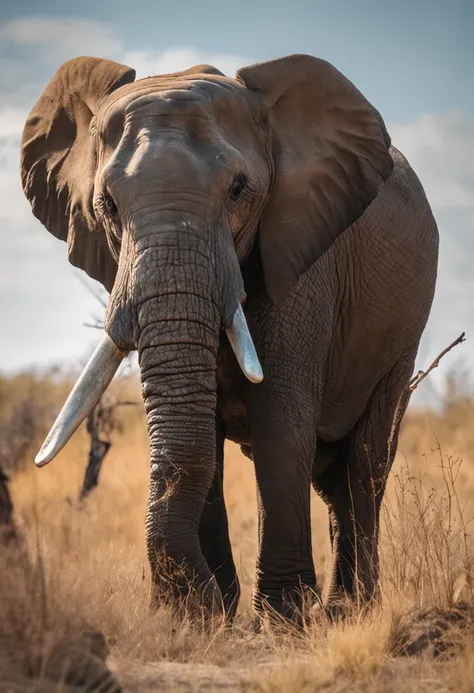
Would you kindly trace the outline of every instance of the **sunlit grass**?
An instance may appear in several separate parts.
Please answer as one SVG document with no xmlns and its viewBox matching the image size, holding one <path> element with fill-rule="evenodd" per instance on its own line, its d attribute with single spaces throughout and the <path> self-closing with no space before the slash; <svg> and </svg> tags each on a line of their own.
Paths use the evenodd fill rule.
<svg viewBox="0 0 474 693">
<path fill-rule="evenodd" d="M 469 618 L 454 622 L 457 639 L 449 657 L 439 661 L 425 657 L 420 661 L 396 656 L 393 643 L 417 638 L 414 623 L 422 617 L 417 609 L 436 609 L 433 618 L 473 603 L 473 551 L 470 534 L 474 510 L 474 455 L 471 440 L 474 423 L 474 402 L 454 397 L 441 413 L 412 413 L 407 416 L 382 512 L 381 545 L 383 603 L 371 613 L 351 616 L 346 622 L 330 626 L 320 613 L 309 614 L 309 623 L 304 634 L 254 632 L 250 607 L 257 547 L 256 493 L 253 466 L 234 444 L 226 443 L 225 491 L 233 549 L 242 589 L 241 606 L 234 630 L 200 631 L 186 622 L 179 622 L 165 607 L 152 614 L 149 608 L 149 575 L 145 552 L 144 525 L 148 477 L 148 440 L 142 407 L 121 411 L 125 427 L 123 435 L 117 436 L 104 463 L 99 485 L 83 503 L 77 502 L 88 454 L 87 434 L 82 428 L 52 464 L 38 471 L 31 461 L 40 440 L 34 440 L 17 463 L 11 486 L 17 523 L 29 550 L 29 564 L 3 557 L 1 562 L 0 643 L 14 644 L 8 665 L 11 690 L 32 690 L 31 677 L 21 678 L 37 653 L 39 634 L 48 632 L 50 647 L 90 628 L 103 632 L 111 653 L 109 661 L 131 690 L 155 690 L 149 681 L 156 666 L 156 690 L 176 690 L 158 682 L 163 662 L 181 662 L 180 675 L 193 686 L 207 674 L 211 683 L 222 675 L 239 690 L 241 680 L 254 691 L 375 691 L 474 690 L 474 656 Z M 4 420 L 25 396 L 57 406 L 69 386 L 60 379 L 29 379 L 25 377 L 0 383 L 0 420 Z M 314 494 L 312 508 L 313 544 L 318 577 L 322 584 L 330 563 L 327 510 Z M 133 380 L 114 384 L 126 399 L 139 398 L 139 385 Z M 0 649 L 0 683 L 8 667 Z"/>
</svg>

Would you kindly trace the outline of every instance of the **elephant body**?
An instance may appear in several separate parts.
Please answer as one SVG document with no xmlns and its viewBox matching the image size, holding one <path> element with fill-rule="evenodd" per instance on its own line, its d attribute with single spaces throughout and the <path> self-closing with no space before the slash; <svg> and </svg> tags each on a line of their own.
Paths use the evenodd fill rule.
<svg viewBox="0 0 474 693">
<path fill-rule="evenodd" d="M 319 437 L 328 442 L 341 440 L 352 430 L 363 414 L 376 385 L 399 362 L 407 359 L 412 366 L 429 313 L 436 280 L 438 238 L 437 227 L 420 181 L 402 154 L 392 146 L 390 151 L 395 163 L 394 171 L 368 209 L 303 276 L 282 311 L 272 306 L 265 293 L 258 257 L 252 257 L 243 269 L 247 298 L 245 311 L 261 361 L 284 366 L 288 371 L 284 380 L 304 379 L 315 394 L 313 406 L 317 420 L 316 429 Z M 245 394 L 246 383 L 227 342 L 223 340 L 220 355 L 218 412 L 224 422 L 228 438 L 246 447 L 251 445 L 251 427 L 246 399 L 256 391 L 253 387 Z M 290 315 L 296 314 L 299 320 L 288 328 Z"/>
<path fill-rule="evenodd" d="M 392 146 L 381 116 L 347 80 L 327 62 L 308 56 L 293 56 L 241 69 L 233 81 L 209 65 L 135 82 L 132 69 L 100 59 L 79 58 L 62 66 L 27 120 L 22 143 L 22 185 L 36 215 L 51 232 L 68 243 L 70 261 L 98 280 L 111 292 L 103 342 L 70 396 L 36 461 L 45 465 L 64 444 L 104 389 L 126 350 L 137 348 L 150 437 L 151 469 L 146 531 L 155 598 L 189 599 L 191 582 L 202 607 L 234 616 L 240 591 L 230 544 L 223 491 L 223 449 L 225 437 L 237 442 L 254 461 L 258 491 L 259 547 L 254 603 L 259 612 L 267 606 L 292 620 L 300 613 L 302 597 L 317 590 L 311 547 L 310 494 L 311 483 L 328 504 L 334 560 L 327 602 L 331 609 L 345 593 L 363 604 L 378 594 L 378 512 L 399 435 L 393 416 L 407 405 L 403 397 L 430 309 L 436 281 L 438 238 L 436 225 L 421 185 L 405 158 Z"/>
<path fill-rule="evenodd" d="M 334 547 L 334 567 L 328 599 L 337 600 L 343 590 L 364 600 L 373 596 L 377 580 L 378 512 L 386 480 L 395 454 L 398 430 L 393 432 L 390 452 L 388 448 L 397 406 L 412 373 L 420 339 L 429 314 L 436 278 L 438 231 L 421 184 L 403 155 L 391 146 L 394 170 L 366 211 L 303 276 L 281 310 L 271 305 L 260 277 L 258 252 L 242 270 L 247 291 L 246 315 L 265 373 L 265 381 L 257 388 L 248 386 L 227 343 L 223 341 L 219 357 L 217 410 L 227 437 L 240 445 L 249 457 L 256 446 L 254 463 L 273 479 L 266 504 L 267 522 L 288 521 L 282 510 L 294 486 L 300 482 L 302 464 L 314 487 L 330 507 L 331 533 L 342 533 L 342 542 Z M 354 522 L 358 523 L 366 561 L 361 556 L 355 585 Z M 308 485 L 300 489 L 301 517 L 294 522 L 301 525 L 301 534 L 308 519 Z M 286 590 L 295 589 L 302 576 L 295 574 Z M 311 543 L 309 539 L 305 548 L 307 565 L 311 565 Z M 316 585 L 311 566 L 305 584 Z M 294 528 L 280 527 L 281 537 L 292 534 Z M 279 475 L 280 465 L 286 465 L 284 485 Z M 345 485 L 350 472 L 353 500 Z M 275 519 L 267 516 L 274 504 Z M 268 595 L 268 589 L 262 584 L 262 592 Z M 262 460 L 257 451 L 263 448 Z"/>
</svg>

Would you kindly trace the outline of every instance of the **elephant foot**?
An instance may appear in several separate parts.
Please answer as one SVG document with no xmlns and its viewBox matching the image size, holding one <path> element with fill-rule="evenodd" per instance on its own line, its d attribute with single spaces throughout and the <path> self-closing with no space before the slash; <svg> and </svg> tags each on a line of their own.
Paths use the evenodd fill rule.
<svg viewBox="0 0 474 693">
<path fill-rule="evenodd" d="M 290 630 L 302 631 L 310 624 L 317 609 L 322 609 L 321 595 L 318 589 L 308 588 L 296 590 L 291 594 L 279 599 L 264 598 L 259 595 L 254 597 L 254 608 L 255 612 L 254 627 L 258 631 L 265 627 L 269 627 L 274 630 L 286 633 Z"/>
<path fill-rule="evenodd" d="M 221 607 L 227 625 L 232 625 L 237 613 L 241 593 L 239 580 L 235 568 L 232 558 L 221 562 L 215 570 L 211 562 L 209 562 L 215 580 L 220 591 L 221 599 Z M 216 559 L 212 562 L 216 565 Z"/>
<path fill-rule="evenodd" d="M 186 620 L 191 622 L 194 626 L 201 626 L 207 630 L 221 628 L 226 619 L 224 603 L 218 586 L 214 576 L 204 584 L 198 584 L 196 580 L 187 582 L 183 580 L 177 580 L 175 575 L 173 580 L 154 579 L 152 585 L 150 599 L 150 608 L 153 612 L 160 608 L 169 608 L 177 620 L 181 622 Z"/>
<path fill-rule="evenodd" d="M 380 604 L 380 597 L 374 596 L 360 599 L 348 592 L 338 589 L 337 591 L 330 593 L 325 602 L 321 607 L 329 621 L 335 623 L 353 618 L 357 618 L 368 613 Z"/>
<path fill-rule="evenodd" d="M 223 615 L 225 622 L 226 626 L 232 626 L 236 618 L 237 612 L 240 596 L 240 592 L 237 594 L 223 594 L 222 603 L 222 607 Z"/>
</svg>

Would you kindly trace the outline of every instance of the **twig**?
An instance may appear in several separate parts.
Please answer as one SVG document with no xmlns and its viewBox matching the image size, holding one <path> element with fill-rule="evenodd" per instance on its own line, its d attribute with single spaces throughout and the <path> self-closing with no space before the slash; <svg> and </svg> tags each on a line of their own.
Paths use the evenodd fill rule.
<svg viewBox="0 0 474 693">
<path fill-rule="evenodd" d="M 142 403 L 138 402 L 130 401 L 120 401 L 113 405 L 112 404 L 112 409 L 113 407 L 122 406 L 137 406 Z M 108 410 L 111 407 L 107 407 Z"/>
<path fill-rule="evenodd" d="M 409 403 L 412 394 L 418 386 L 429 374 L 433 370 L 438 367 L 442 358 L 457 345 L 465 342 L 465 332 L 464 332 L 439 354 L 425 371 L 420 370 L 417 375 L 413 376 L 403 390 L 399 398 L 393 419 L 391 431 L 388 442 L 388 448 L 387 460 L 391 461 L 393 453 L 393 449 L 397 442 L 399 428 L 404 415 Z M 387 474 L 390 469 L 390 464 L 387 464 Z"/>
<path fill-rule="evenodd" d="M 95 290 L 80 274 L 76 274 L 77 279 L 84 285 L 89 292 L 90 293 L 95 297 L 104 308 L 107 308 L 107 304 L 101 296 L 99 291 Z"/>
<path fill-rule="evenodd" d="M 410 392 L 413 392 L 418 386 L 428 375 L 431 371 L 438 367 L 441 359 L 450 351 L 456 346 L 466 341 L 465 338 L 465 332 L 464 332 L 439 354 L 430 365 L 426 371 L 419 371 L 410 381 L 408 385 Z"/>
<path fill-rule="evenodd" d="M 102 330 L 104 329 L 104 323 L 98 320 L 97 319 L 96 323 L 92 323 L 86 322 L 83 323 L 83 326 L 95 329 L 99 329 Z"/>
</svg>

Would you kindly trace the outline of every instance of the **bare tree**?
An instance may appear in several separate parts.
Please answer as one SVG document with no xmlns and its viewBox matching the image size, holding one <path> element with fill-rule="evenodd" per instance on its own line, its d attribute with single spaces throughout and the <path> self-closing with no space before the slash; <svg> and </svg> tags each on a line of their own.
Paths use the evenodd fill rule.
<svg viewBox="0 0 474 693">
<path fill-rule="evenodd" d="M 78 500 L 82 500 L 98 485 L 99 477 L 103 462 L 112 444 L 111 437 L 114 432 L 122 433 L 122 426 L 117 414 L 118 407 L 135 406 L 138 402 L 122 401 L 106 392 L 102 397 L 87 418 L 87 431 L 90 437 L 90 446 L 87 467 Z M 104 292 L 91 286 L 81 275 L 77 275 L 79 280 L 98 301 L 105 310 L 107 305 Z M 91 321 L 83 324 L 87 327 L 95 329 L 104 330 L 104 321 L 93 314 Z M 126 358 L 117 376 L 123 377 L 130 368 L 130 359 Z"/>
<path fill-rule="evenodd" d="M 18 535 L 13 516 L 13 505 L 8 486 L 9 477 L 7 475 L 0 466 L 0 546 L 7 546 L 18 538 Z"/>
<path fill-rule="evenodd" d="M 102 463 L 112 444 L 110 438 L 113 432 L 122 432 L 122 425 L 117 416 L 117 408 L 124 406 L 134 406 L 139 403 L 128 401 L 120 401 L 110 395 L 104 395 L 88 416 L 87 423 L 87 431 L 91 439 L 88 462 L 81 491 L 79 495 L 79 500 L 83 500 L 98 484 Z"/>
</svg>

